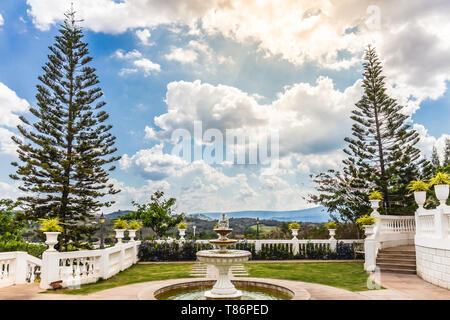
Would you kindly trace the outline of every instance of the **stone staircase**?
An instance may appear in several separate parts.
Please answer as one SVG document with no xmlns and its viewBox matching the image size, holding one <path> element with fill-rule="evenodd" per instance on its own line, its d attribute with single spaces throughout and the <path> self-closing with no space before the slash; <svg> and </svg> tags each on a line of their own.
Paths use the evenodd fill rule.
<svg viewBox="0 0 450 320">
<path fill-rule="evenodd" d="M 414 246 L 403 246 L 399 247 L 395 247 L 386 249 L 379 250 L 377 257 L 377 267 L 379 267 L 381 271 L 386 272 L 390 272 L 408 274 L 416 274 L 416 255 Z"/>
<path fill-rule="evenodd" d="M 207 275 L 207 266 L 203 263 L 198 262 L 193 265 L 193 266 L 190 273 L 190 276 L 195 277 L 206 277 Z"/>
<path fill-rule="evenodd" d="M 241 264 L 235 264 L 237 265 L 233 265 L 230 269 L 232 276 L 249 276 L 249 275 L 245 267 Z"/>
</svg>

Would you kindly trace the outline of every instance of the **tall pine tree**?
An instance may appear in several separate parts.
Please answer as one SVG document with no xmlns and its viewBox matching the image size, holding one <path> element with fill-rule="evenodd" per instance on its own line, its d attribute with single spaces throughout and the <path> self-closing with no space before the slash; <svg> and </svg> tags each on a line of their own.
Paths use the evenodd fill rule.
<svg viewBox="0 0 450 320">
<path fill-rule="evenodd" d="M 446 141 L 444 151 L 444 157 L 443 166 L 449 166 L 450 164 L 450 139 L 448 138 L 446 138 Z"/>
<path fill-rule="evenodd" d="M 100 100 L 103 95 L 95 69 L 89 66 L 92 59 L 88 54 L 87 43 L 83 42 L 83 32 L 75 18 L 73 9 L 66 13 L 64 23 L 61 27 L 53 45 L 49 47 L 50 53 L 43 68 L 44 74 L 38 78 L 40 82 L 37 86 L 37 107 L 30 108 L 31 114 L 36 118 L 36 122 L 30 122 L 22 116 L 21 120 L 26 125 L 19 125 L 18 129 L 24 139 L 12 137 L 18 146 L 19 163 L 12 163 L 16 168 L 16 174 L 12 174 L 10 178 L 21 181 L 20 189 L 28 195 L 19 198 L 26 207 L 25 214 L 26 218 L 32 220 L 47 217 L 58 217 L 63 224 L 62 247 L 67 250 L 67 243 L 71 240 L 76 243 L 91 236 L 95 230 L 91 223 L 95 213 L 101 208 L 110 206 L 113 202 L 101 199 L 107 195 L 119 193 L 109 181 L 108 172 L 116 168 L 111 164 L 121 158 L 111 155 L 117 151 L 114 147 L 115 137 L 110 133 L 111 125 L 104 124 L 109 116 L 103 109 L 106 103 Z"/>
<path fill-rule="evenodd" d="M 433 167 L 433 171 L 435 171 L 441 167 L 441 165 L 438 153 L 436 147 L 433 147 L 432 151 L 431 162 Z"/>
<path fill-rule="evenodd" d="M 316 176 L 314 180 L 320 196 L 310 196 L 309 200 L 315 203 L 319 203 L 327 207 L 336 209 L 337 202 L 351 212 L 352 216 L 356 217 L 367 213 L 367 206 L 359 202 L 368 200 L 366 195 L 369 191 L 378 190 L 383 193 L 383 207 L 381 212 L 391 214 L 410 214 L 414 212 L 416 206 L 413 198 L 406 188 L 410 181 L 421 177 L 420 168 L 427 167 L 426 160 L 421 157 L 420 152 L 415 146 L 420 139 L 418 133 L 406 124 L 407 116 L 402 113 L 403 107 L 398 104 L 396 100 L 387 95 L 382 65 L 376 54 L 375 49 L 369 46 L 365 54 L 363 87 L 364 91 L 363 95 L 352 112 L 351 118 L 354 122 L 352 126 L 352 137 L 344 138 L 348 145 L 344 150 L 348 157 L 344 162 L 343 174 L 330 171 Z M 354 199 L 348 196 L 350 186 L 354 191 Z M 348 215 L 343 208 L 337 211 L 342 215 Z"/>
</svg>

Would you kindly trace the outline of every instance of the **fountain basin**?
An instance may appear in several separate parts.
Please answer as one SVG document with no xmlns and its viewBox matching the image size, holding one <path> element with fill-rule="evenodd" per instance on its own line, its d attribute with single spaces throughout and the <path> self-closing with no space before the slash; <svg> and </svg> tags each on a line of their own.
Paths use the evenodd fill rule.
<svg viewBox="0 0 450 320">
<path fill-rule="evenodd" d="M 251 254 L 249 251 L 239 250 L 228 250 L 224 251 L 218 250 L 204 250 L 196 253 L 197 257 L 198 257 L 199 261 L 209 264 L 214 264 L 212 265 L 221 264 L 232 264 L 247 262 Z"/>
<path fill-rule="evenodd" d="M 197 252 L 197 257 L 200 262 L 213 265 L 218 271 L 218 277 L 217 281 L 211 290 L 205 292 L 204 294 L 207 299 L 211 299 L 220 300 L 241 299 L 242 293 L 239 289 L 238 291 L 228 277 L 229 270 L 232 265 L 246 262 L 251 255 L 250 251 L 238 250 L 220 250 L 205 250 Z"/>
<path fill-rule="evenodd" d="M 232 283 L 242 294 L 241 300 L 291 300 L 294 296 L 294 292 L 287 288 L 273 284 L 268 283 L 244 280 L 233 280 Z M 214 280 L 208 280 L 206 281 L 198 281 L 186 283 L 182 283 L 168 286 L 159 289 L 153 294 L 157 300 L 203 300 L 208 299 L 205 295 L 213 286 L 215 282 Z M 222 300 L 229 300 L 233 298 L 225 298 Z"/>
</svg>

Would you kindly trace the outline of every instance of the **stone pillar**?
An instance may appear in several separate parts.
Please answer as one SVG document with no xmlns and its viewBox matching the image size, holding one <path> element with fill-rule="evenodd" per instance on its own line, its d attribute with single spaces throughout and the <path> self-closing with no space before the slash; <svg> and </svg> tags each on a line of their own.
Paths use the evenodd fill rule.
<svg viewBox="0 0 450 320">
<path fill-rule="evenodd" d="M 50 283 L 60 280 L 59 273 L 59 252 L 49 251 L 45 251 L 42 256 L 41 278 L 40 285 L 40 289 L 51 289 Z"/>
<path fill-rule="evenodd" d="M 293 248 L 293 254 L 296 255 L 299 253 L 299 240 L 296 238 L 292 240 Z"/>
<path fill-rule="evenodd" d="M 122 245 L 120 249 L 120 270 L 122 271 L 126 269 L 125 266 L 125 252 L 124 245 Z"/>
<path fill-rule="evenodd" d="M 261 242 L 258 240 L 256 240 L 255 243 L 255 252 L 260 252 L 261 250 Z"/>
<path fill-rule="evenodd" d="M 336 252 L 337 242 L 337 240 L 333 238 L 334 239 L 330 239 L 330 251 L 335 252 Z"/>
<path fill-rule="evenodd" d="M 101 277 L 104 279 L 108 279 L 109 277 L 109 250 L 112 250 L 108 248 L 107 249 L 103 249 L 102 252 L 100 260 L 99 273 L 99 277 Z"/>
<path fill-rule="evenodd" d="M 364 242 L 365 261 L 364 266 L 364 270 L 370 272 L 371 272 L 375 271 L 376 265 L 376 242 L 374 232 L 374 226 L 372 225 L 370 226 L 365 226 L 365 230 L 366 238 Z"/>
<path fill-rule="evenodd" d="M 27 275 L 28 268 L 27 258 L 28 254 L 25 252 L 16 252 L 15 266 L 14 270 L 15 284 L 25 284 Z"/>
</svg>

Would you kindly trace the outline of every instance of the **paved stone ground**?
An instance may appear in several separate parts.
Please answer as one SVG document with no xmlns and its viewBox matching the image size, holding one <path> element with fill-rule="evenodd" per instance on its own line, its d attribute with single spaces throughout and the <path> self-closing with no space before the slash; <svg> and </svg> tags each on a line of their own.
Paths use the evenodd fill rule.
<svg viewBox="0 0 450 320">
<path fill-rule="evenodd" d="M 287 286 L 299 291 L 299 295 L 302 299 L 323 300 L 408 300 L 414 299 L 437 300 L 445 299 L 450 301 L 450 290 L 442 289 L 427 282 L 414 275 L 381 272 L 378 281 L 386 289 L 355 292 L 351 292 L 343 289 L 317 284 L 284 280 L 239 277 L 238 280 L 251 280 L 263 282 L 266 280 L 271 283 Z M 148 282 L 135 284 L 123 287 L 118 287 L 86 295 L 46 294 L 42 293 L 37 284 L 16 285 L 5 288 L 0 288 L 0 300 L 12 299 L 17 300 L 93 300 L 110 299 L 125 300 L 152 299 L 154 290 L 164 285 L 168 285 L 186 281 L 190 282 L 199 281 L 199 278 L 191 278 L 187 279 L 173 279 L 169 280 Z M 216 271 L 214 267 L 208 265 L 206 278 L 202 279 L 212 279 L 216 277 Z M 304 295 L 305 290 L 310 296 Z"/>
</svg>

